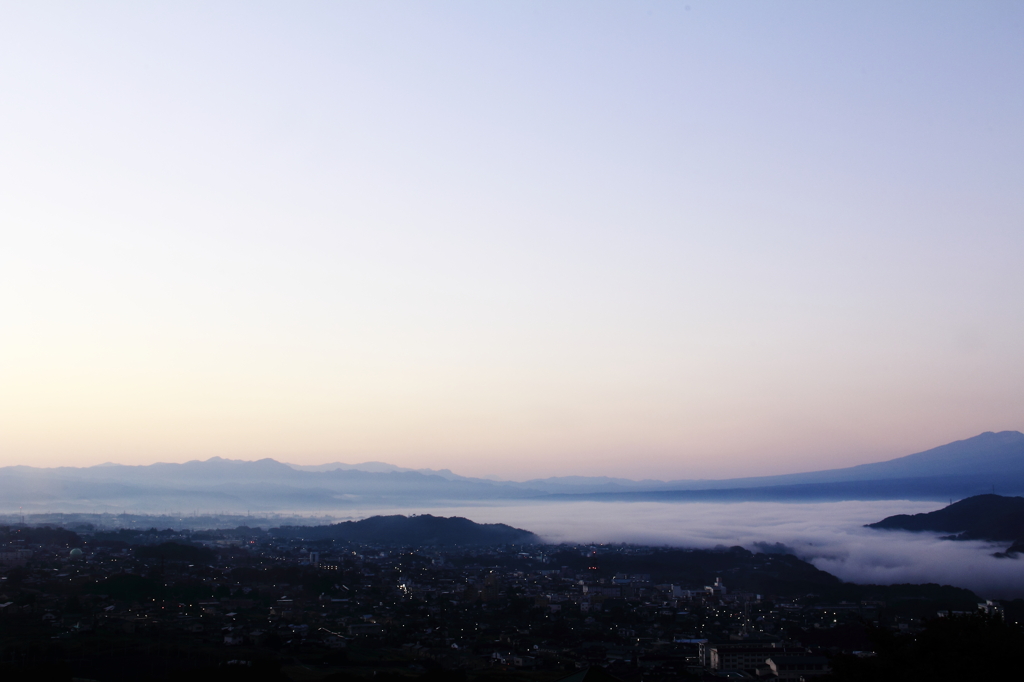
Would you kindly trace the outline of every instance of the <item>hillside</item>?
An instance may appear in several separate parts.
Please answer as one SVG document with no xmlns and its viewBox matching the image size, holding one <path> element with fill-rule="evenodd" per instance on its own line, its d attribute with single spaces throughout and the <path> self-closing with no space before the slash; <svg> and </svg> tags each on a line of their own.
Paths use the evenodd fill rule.
<svg viewBox="0 0 1024 682">
<path fill-rule="evenodd" d="M 278 536 L 313 540 L 328 539 L 370 544 L 398 546 L 457 546 L 480 545 L 531 544 L 540 542 L 539 538 L 531 532 L 502 524 L 479 524 L 463 517 L 437 517 L 428 514 L 408 516 L 403 515 L 375 516 L 358 521 L 350 521 L 324 526 L 295 526 L 272 529 L 272 533 Z"/>
<path fill-rule="evenodd" d="M 895 529 L 913 531 L 929 531 L 949 533 L 956 539 L 969 540 L 982 540 L 1016 543 L 1009 551 L 1018 551 L 1024 539 L 1024 498 L 985 494 L 961 500 L 937 511 L 912 515 L 899 515 L 888 517 L 867 527 L 881 529 Z"/>
</svg>

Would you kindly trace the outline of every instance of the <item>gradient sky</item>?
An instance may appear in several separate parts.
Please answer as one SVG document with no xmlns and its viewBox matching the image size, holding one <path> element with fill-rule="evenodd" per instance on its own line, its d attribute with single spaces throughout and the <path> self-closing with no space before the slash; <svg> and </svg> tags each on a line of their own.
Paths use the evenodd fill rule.
<svg viewBox="0 0 1024 682">
<path fill-rule="evenodd" d="M 1024 429 L 1024 5 L 1018 2 L 690 2 L 4 3 L 0 20 L 0 464 L 69 465 L 266 457 L 301 463 L 374 460 L 517 478 L 562 474 L 689 478 L 780 473 L 850 465 L 898 456 L 989 430 Z"/>
</svg>

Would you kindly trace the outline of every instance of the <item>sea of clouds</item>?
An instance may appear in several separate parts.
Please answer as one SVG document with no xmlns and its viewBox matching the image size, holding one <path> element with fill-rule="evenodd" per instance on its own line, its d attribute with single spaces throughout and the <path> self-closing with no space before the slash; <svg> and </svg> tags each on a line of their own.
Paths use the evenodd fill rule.
<svg viewBox="0 0 1024 682">
<path fill-rule="evenodd" d="M 422 509 L 422 513 L 463 516 L 482 523 L 504 523 L 533 531 L 551 543 L 630 543 L 702 548 L 740 545 L 752 551 L 789 551 L 846 581 L 868 584 L 935 583 L 965 587 L 986 598 L 1024 598 L 1024 559 L 996 558 L 991 554 L 1004 550 L 1009 543 L 941 540 L 939 534 L 875 530 L 863 526 L 894 514 L 928 512 L 945 506 L 937 502 L 898 501 L 849 501 L 825 503 L 786 503 L 748 502 L 742 503 L 580 502 L 521 504 Z"/>
</svg>

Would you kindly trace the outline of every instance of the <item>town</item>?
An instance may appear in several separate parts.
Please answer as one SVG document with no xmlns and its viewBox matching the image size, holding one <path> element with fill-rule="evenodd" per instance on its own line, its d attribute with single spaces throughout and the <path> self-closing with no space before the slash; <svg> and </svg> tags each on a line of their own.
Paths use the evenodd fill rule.
<svg viewBox="0 0 1024 682">
<path fill-rule="evenodd" d="M 941 623 L 964 623 L 966 628 L 992 628 L 1019 643 L 1021 602 L 992 602 L 963 589 L 933 585 L 867 586 L 847 584 L 788 553 L 753 553 L 740 547 L 699 550 L 628 545 L 549 545 L 403 546 L 296 537 L 302 529 L 160 530 L 35 527 L 17 524 L 0 529 L 0 668 L 6 679 L 107 680 L 361 680 L 365 679 L 556 680 L 842 679 L 879 660 L 879 636 L 907 639 Z"/>
</svg>

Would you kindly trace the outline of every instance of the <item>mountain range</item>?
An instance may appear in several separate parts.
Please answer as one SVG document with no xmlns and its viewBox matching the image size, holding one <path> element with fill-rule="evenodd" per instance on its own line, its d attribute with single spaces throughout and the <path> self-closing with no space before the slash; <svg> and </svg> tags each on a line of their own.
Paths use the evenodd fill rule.
<svg viewBox="0 0 1024 682">
<path fill-rule="evenodd" d="M 145 466 L 109 464 L 81 468 L 71 467 L 45 468 L 14 466 L 0 468 L 0 512 L 29 511 L 213 511 L 231 512 L 285 510 L 311 512 L 380 507 L 447 505 L 516 500 L 687 501 L 905 499 L 939 500 L 958 499 L 997 489 L 1002 494 L 1024 493 L 1024 434 L 1014 431 L 984 434 L 892 460 L 840 469 L 783 475 L 712 480 L 639 481 L 600 477 L 557 477 L 520 482 L 464 477 L 447 470 L 411 470 L 380 462 L 310 466 L 292 465 L 269 459 L 250 461 L 216 458 L 175 464 L 161 463 Z"/>
</svg>

